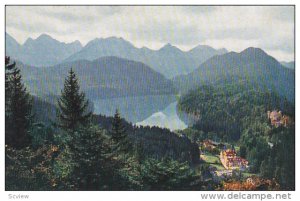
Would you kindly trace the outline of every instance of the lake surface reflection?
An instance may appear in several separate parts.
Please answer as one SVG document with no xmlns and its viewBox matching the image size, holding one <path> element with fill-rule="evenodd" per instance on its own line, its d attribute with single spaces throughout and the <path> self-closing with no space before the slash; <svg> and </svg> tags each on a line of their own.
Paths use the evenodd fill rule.
<svg viewBox="0 0 300 201">
<path fill-rule="evenodd" d="M 170 130 L 183 129 L 187 127 L 187 126 L 184 122 L 180 120 L 177 114 L 176 109 L 177 102 L 174 95 L 158 95 L 154 96 L 128 97 L 105 99 L 93 100 L 94 106 L 94 113 L 109 116 L 113 116 L 116 109 L 118 109 L 122 117 L 128 121 L 139 125 L 160 126 L 158 127 L 169 128 Z"/>
</svg>

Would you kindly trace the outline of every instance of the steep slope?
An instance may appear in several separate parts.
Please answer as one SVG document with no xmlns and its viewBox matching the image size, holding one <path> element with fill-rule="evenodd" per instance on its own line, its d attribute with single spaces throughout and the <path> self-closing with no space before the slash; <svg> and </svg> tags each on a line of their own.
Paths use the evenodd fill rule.
<svg viewBox="0 0 300 201">
<path fill-rule="evenodd" d="M 264 88 L 271 89 L 281 95 L 287 97 L 290 101 L 294 101 L 295 80 L 294 75 L 294 71 L 284 67 L 275 59 L 267 54 L 262 50 L 258 48 L 254 48 L 250 47 L 239 53 L 232 52 L 222 55 L 215 56 L 208 60 L 191 73 L 187 75 L 179 76 L 173 79 L 174 83 L 179 89 L 181 93 L 185 93 L 189 90 L 201 85 L 212 83 L 237 83 L 244 81 L 258 88 Z"/>
<path fill-rule="evenodd" d="M 86 94 L 89 99 L 93 100 L 103 98 L 123 97 L 147 95 L 174 94 L 175 92 L 172 82 L 153 70 L 148 66 L 142 63 L 114 57 L 104 57 L 93 61 L 84 60 L 65 63 L 51 67 L 43 68 L 32 67 L 18 63 L 22 73 L 25 82 L 32 94 L 41 95 L 49 94 L 58 95 L 63 87 L 63 81 L 71 67 L 76 73 L 80 81 L 81 88 Z"/>
<path fill-rule="evenodd" d="M 12 37 L 7 33 L 5 33 L 5 39 L 6 43 L 5 45 L 6 47 L 5 52 L 6 50 L 5 54 L 11 56 L 9 57 L 18 58 L 21 48 L 21 45 Z"/>
<path fill-rule="evenodd" d="M 70 43 L 64 43 L 54 39 L 50 36 L 45 34 L 40 35 L 38 38 L 34 39 L 30 38 L 26 40 L 26 41 L 23 45 L 19 45 L 7 32 L 6 35 L 6 55 L 7 55 L 24 63 L 29 65 L 40 66 L 49 66 L 57 64 L 61 62 L 68 57 L 78 51 L 82 48 L 82 46 L 79 41 L 77 41 Z"/>
</svg>

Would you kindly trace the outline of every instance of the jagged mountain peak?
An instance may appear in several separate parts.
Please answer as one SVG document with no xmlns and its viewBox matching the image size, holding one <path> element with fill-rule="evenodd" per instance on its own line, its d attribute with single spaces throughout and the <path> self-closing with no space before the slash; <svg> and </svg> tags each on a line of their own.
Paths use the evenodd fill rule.
<svg viewBox="0 0 300 201">
<path fill-rule="evenodd" d="M 25 64 L 36 66 L 49 66 L 57 64 L 61 62 L 68 57 L 73 54 L 79 51 L 83 47 L 79 41 L 75 41 L 71 43 L 60 42 L 47 34 L 42 34 L 38 36 L 38 37 L 34 39 L 30 37 L 27 39 L 23 45 L 19 45 L 8 33 L 6 36 L 6 55 L 11 56 L 17 60 L 19 60 Z"/>
</svg>

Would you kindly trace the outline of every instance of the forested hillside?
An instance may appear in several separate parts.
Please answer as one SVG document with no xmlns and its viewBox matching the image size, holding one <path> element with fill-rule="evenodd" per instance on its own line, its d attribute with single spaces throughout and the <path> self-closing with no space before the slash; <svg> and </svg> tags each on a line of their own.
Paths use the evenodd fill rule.
<svg viewBox="0 0 300 201">
<path fill-rule="evenodd" d="M 285 98 L 280 96 L 273 92 L 258 90 L 254 87 L 246 83 L 242 83 L 238 85 L 208 85 L 200 87 L 195 90 L 191 91 L 179 99 L 178 110 L 186 114 L 193 117 L 194 122 L 192 127 L 183 131 L 190 139 L 195 140 L 211 139 L 220 142 L 228 142 L 239 146 L 241 156 L 245 157 L 251 162 L 250 171 L 266 178 L 275 179 L 280 182 L 281 187 L 287 189 L 294 189 L 294 185 L 295 179 L 293 175 L 295 171 L 294 151 L 295 147 L 295 129 L 294 124 L 295 110 L 294 105 Z M 286 126 L 282 125 L 278 127 L 273 125 L 268 117 L 268 111 L 277 110 L 289 118 L 291 123 Z"/>
<path fill-rule="evenodd" d="M 63 86 L 64 78 L 71 67 L 78 75 L 81 87 L 89 99 L 93 100 L 96 99 L 135 96 L 149 95 L 172 94 L 176 93 L 175 89 L 171 81 L 166 79 L 163 75 L 154 71 L 148 66 L 142 63 L 115 57 L 104 57 L 93 61 L 89 61 L 85 60 L 70 62 L 50 67 L 42 68 L 28 66 L 21 63 L 18 63 L 19 68 L 21 69 L 24 81 L 30 92 L 39 96 L 52 95 L 59 95 Z"/>
<path fill-rule="evenodd" d="M 248 83 L 242 83 L 238 85 L 234 84 L 221 85 L 206 85 L 191 91 L 180 98 L 178 105 L 178 110 L 196 118 L 191 118 L 192 119 L 196 119 L 195 127 L 207 132 L 211 131 L 217 133 L 218 138 L 231 141 L 239 140 L 241 132 L 250 124 L 252 124 L 256 121 L 263 123 L 268 123 L 267 115 L 267 111 L 276 110 L 274 109 L 280 110 L 285 114 L 292 116 L 294 116 L 294 109 L 293 104 L 289 102 L 286 98 L 278 96 L 277 94 L 268 90 L 264 91 L 256 89 Z"/>
<path fill-rule="evenodd" d="M 258 90 L 271 90 L 282 96 L 286 97 L 289 101 L 294 102 L 295 90 L 295 74 L 294 70 L 284 67 L 275 59 L 259 48 L 250 47 L 238 53 L 234 52 L 230 52 L 223 55 L 214 56 L 203 63 L 195 70 L 189 74 L 179 76 L 173 79 L 176 86 L 182 94 L 186 93 L 190 90 L 202 85 L 215 84 L 221 83 L 226 84 L 230 83 L 235 84 L 239 84 L 239 82 L 244 81 L 254 86 Z"/>
</svg>

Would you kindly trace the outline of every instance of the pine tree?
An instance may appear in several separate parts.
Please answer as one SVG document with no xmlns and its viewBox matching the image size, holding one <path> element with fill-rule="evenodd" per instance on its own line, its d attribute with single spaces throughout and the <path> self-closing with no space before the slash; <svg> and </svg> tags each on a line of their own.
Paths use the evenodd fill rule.
<svg viewBox="0 0 300 201">
<path fill-rule="evenodd" d="M 85 96 L 83 92 L 80 92 L 80 87 L 75 72 L 70 68 L 69 74 L 65 81 L 64 85 L 64 89 L 62 90 L 60 99 L 58 100 L 59 112 L 58 117 L 59 121 L 59 125 L 62 129 L 66 131 L 70 131 L 74 132 L 78 126 L 86 126 L 89 121 L 92 113 L 87 111 L 89 103 L 88 100 L 85 100 Z"/>
<path fill-rule="evenodd" d="M 116 110 L 113 120 L 111 132 L 111 137 L 115 147 L 115 150 L 119 152 L 129 152 L 130 147 L 130 143 L 126 132 L 126 128 L 124 126 L 122 122 L 122 119 L 118 110 Z"/>
<path fill-rule="evenodd" d="M 6 109 L 5 107 L 6 116 L 5 114 L 6 120 L 6 144 L 18 149 L 28 145 L 30 138 L 28 134 L 28 130 L 32 119 L 31 109 L 32 107 L 31 100 L 30 96 L 22 82 L 22 77 L 19 69 L 15 65 L 15 63 L 11 64 L 9 57 L 5 57 L 6 69 L 5 82 L 6 96 L 5 101 Z"/>
<path fill-rule="evenodd" d="M 116 163 L 113 163 L 112 169 L 114 173 L 113 177 L 111 178 L 119 184 L 115 185 L 120 189 L 125 189 L 129 187 L 128 185 L 129 185 L 128 181 L 129 181 L 131 176 L 128 173 L 129 168 L 132 172 L 132 154 L 133 149 L 129 140 L 126 130 L 125 126 L 123 124 L 122 119 L 117 109 L 113 119 L 111 133 L 111 141 L 112 143 L 110 147 L 112 156 L 116 159 Z"/>
</svg>

